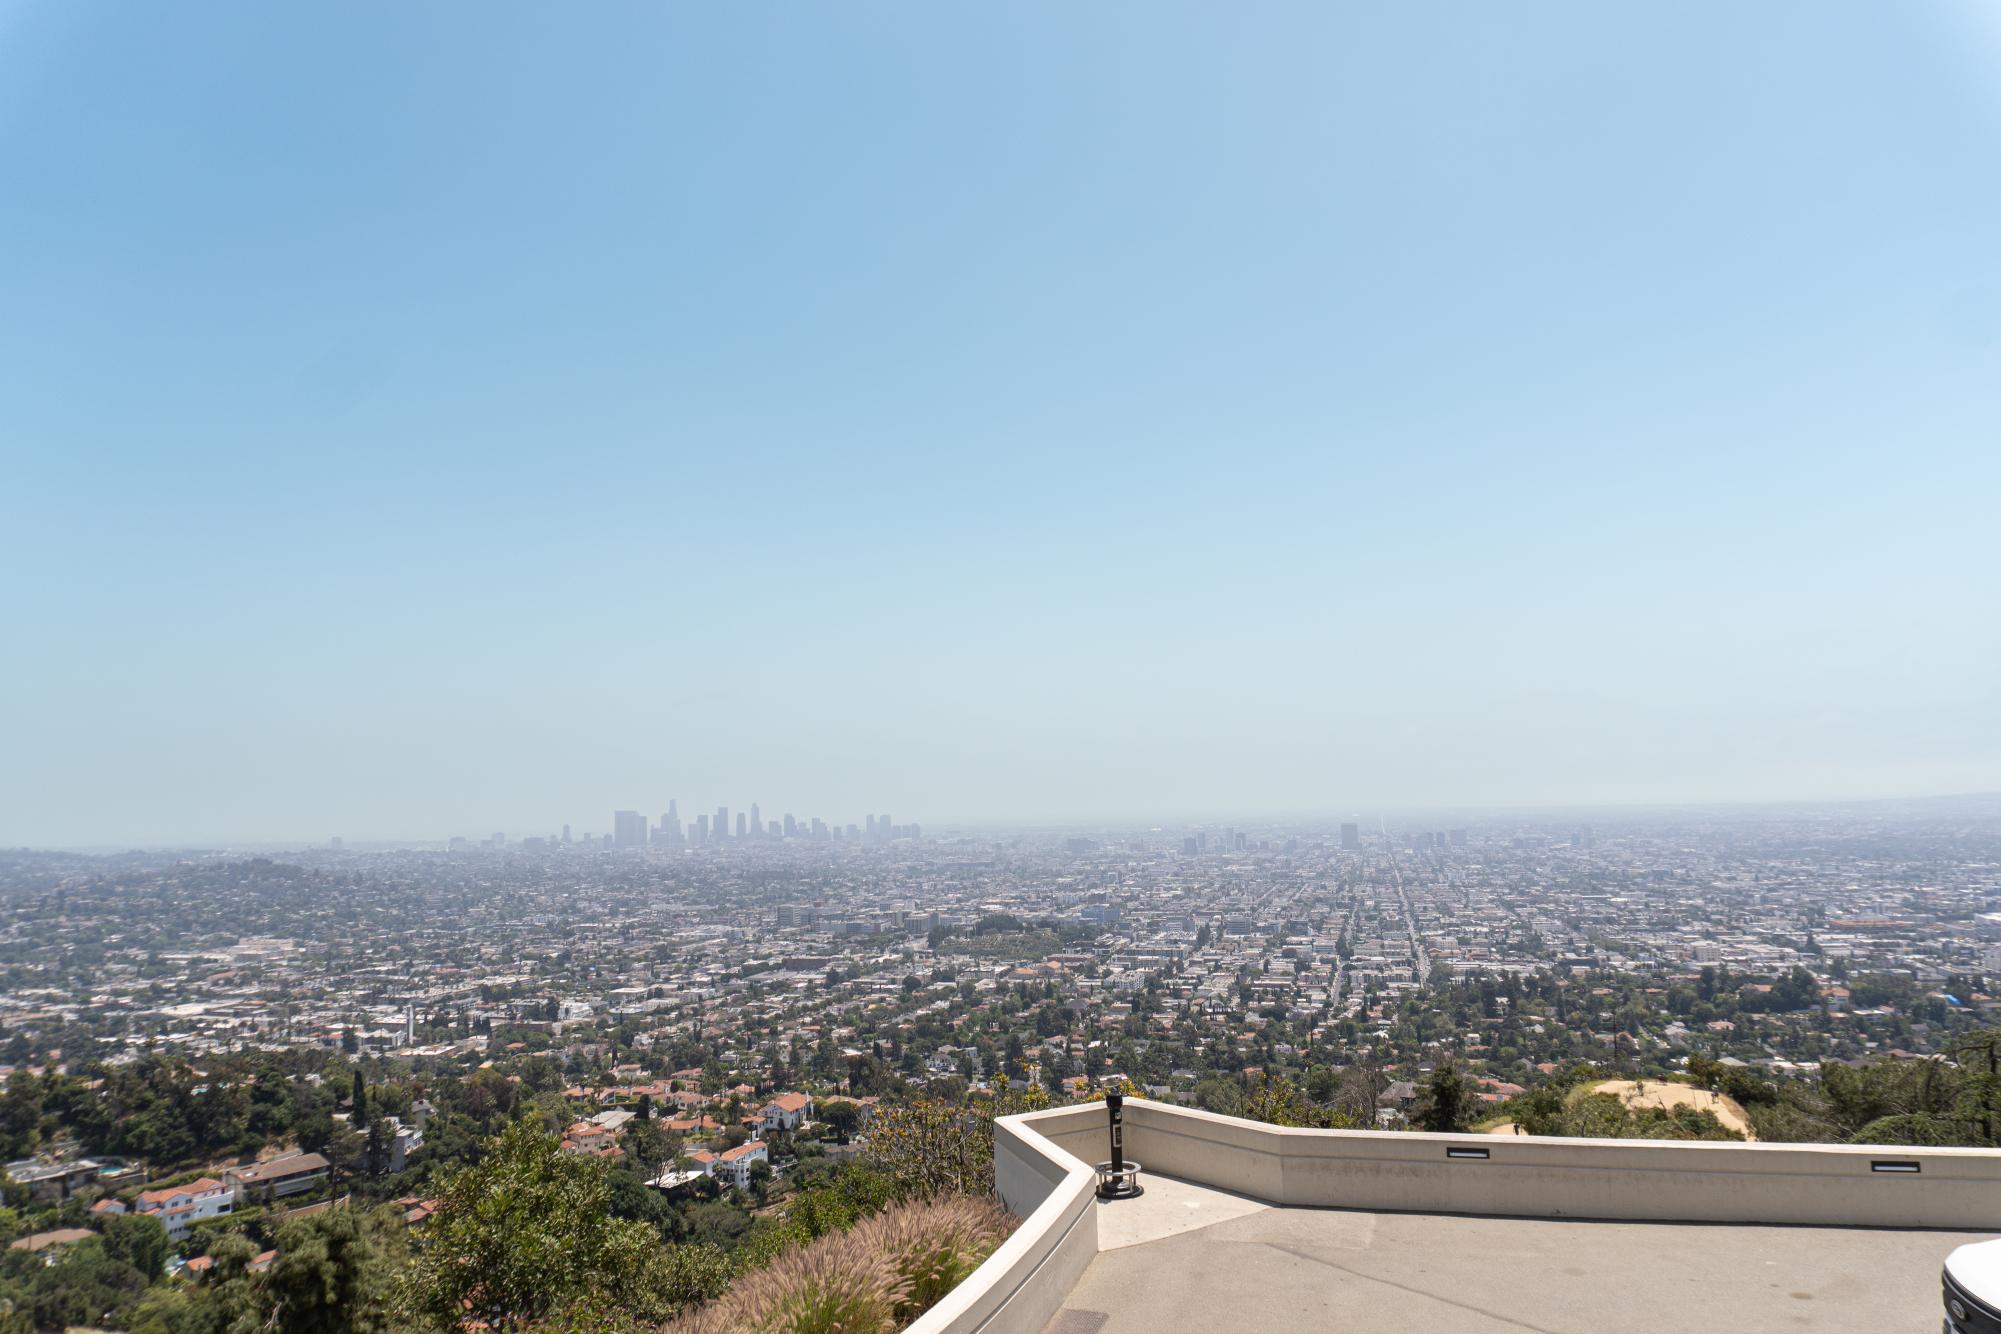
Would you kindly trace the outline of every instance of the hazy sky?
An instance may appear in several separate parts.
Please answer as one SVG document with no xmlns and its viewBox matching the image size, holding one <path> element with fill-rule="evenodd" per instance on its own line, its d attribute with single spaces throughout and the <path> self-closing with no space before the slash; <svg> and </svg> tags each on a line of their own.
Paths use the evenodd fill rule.
<svg viewBox="0 0 2001 1334">
<path fill-rule="evenodd" d="M 152 4 L 0 1 L 0 844 L 517 834 L 607 828 L 613 807 L 738 808 L 921 820 L 1905 794 L 2001 788 L 2001 13 L 1996 3 L 1076 4 Z"/>
</svg>

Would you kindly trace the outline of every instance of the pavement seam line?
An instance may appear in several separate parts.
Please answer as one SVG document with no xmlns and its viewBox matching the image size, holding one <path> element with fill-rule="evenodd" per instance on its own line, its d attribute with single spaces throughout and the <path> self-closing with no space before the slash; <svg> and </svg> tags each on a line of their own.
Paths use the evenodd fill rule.
<svg viewBox="0 0 2001 1334">
<path fill-rule="evenodd" d="M 1514 1328 L 1531 1331 L 1535 1334 L 1561 1334 L 1561 1332 L 1525 1322 L 1458 1300 L 1392 1280 L 1355 1270 L 1293 1246 L 1271 1242 L 1257 1242 L 1275 1250 L 1334 1269 L 1348 1275 L 1394 1288 L 1411 1294 L 1425 1297 L 1496 1321 Z"/>
</svg>

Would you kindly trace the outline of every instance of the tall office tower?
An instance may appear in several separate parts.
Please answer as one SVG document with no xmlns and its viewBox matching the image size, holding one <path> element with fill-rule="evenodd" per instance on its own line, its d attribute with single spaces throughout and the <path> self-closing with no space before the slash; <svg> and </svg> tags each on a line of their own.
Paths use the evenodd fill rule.
<svg viewBox="0 0 2001 1334">
<path fill-rule="evenodd" d="M 712 828 L 713 837 L 719 842 L 727 838 L 730 830 L 728 808 L 724 806 L 718 806 Z"/>
<path fill-rule="evenodd" d="M 797 824 L 793 815 L 788 813 L 783 816 L 782 826 L 784 837 L 789 838 L 795 837 L 797 832 Z"/>
<path fill-rule="evenodd" d="M 645 846 L 647 842 L 647 823 L 644 816 L 637 811 L 623 810 L 614 813 L 614 846 L 636 848 Z"/>
<path fill-rule="evenodd" d="M 1451 846 L 1462 848 L 1468 846 L 1468 830 L 1464 828 L 1451 829 L 1448 835 Z"/>
<path fill-rule="evenodd" d="M 709 841 L 710 827 L 710 817 L 705 814 L 696 816 L 695 833 L 695 843 L 704 844 Z"/>
<path fill-rule="evenodd" d="M 754 801 L 749 808 L 749 824 L 752 837 L 762 837 L 765 831 L 761 818 L 760 808 Z"/>
<path fill-rule="evenodd" d="M 851 823 L 846 826 L 846 841 L 851 842 L 857 842 L 860 838 L 860 832 L 857 827 Z"/>
<path fill-rule="evenodd" d="M 876 836 L 876 817 L 872 814 L 865 816 L 866 822 L 866 829 L 868 839 L 873 842 Z"/>
<path fill-rule="evenodd" d="M 891 816 L 885 813 L 878 817 L 878 832 L 880 837 L 886 841 L 893 837 L 893 822 Z"/>
<path fill-rule="evenodd" d="M 810 822 L 811 836 L 815 841 L 825 841 L 827 834 L 827 827 L 821 817 L 813 817 Z"/>
<path fill-rule="evenodd" d="M 1351 851 L 1360 851 L 1359 825 L 1355 823 L 1342 823 L 1340 830 L 1340 842 L 1342 850 Z"/>
<path fill-rule="evenodd" d="M 567 823 L 562 826 L 561 842 L 567 845 L 572 842 L 571 826 Z"/>
<path fill-rule="evenodd" d="M 736 817 L 736 837 L 740 840 L 747 838 L 748 818 L 745 813 L 739 812 Z"/>
</svg>

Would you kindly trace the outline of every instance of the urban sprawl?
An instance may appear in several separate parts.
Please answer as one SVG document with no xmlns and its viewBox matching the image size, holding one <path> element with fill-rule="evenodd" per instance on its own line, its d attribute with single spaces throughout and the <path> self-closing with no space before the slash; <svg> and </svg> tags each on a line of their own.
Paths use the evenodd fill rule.
<svg viewBox="0 0 2001 1334">
<path fill-rule="evenodd" d="M 1092 1097 L 1108 1089 L 1293 1124 L 1673 1137 L 1825 1140 L 1880 1136 L 1988 1142 L 1966 1089 L 1893 1072 L 1954 1069 L 1990 1022 L 2001 965 L 2001 810 L 1965 801 L 1440 820 L 1382 818 L 995 831 L 784 816 L 615 812 L 607 832 L 264 852 L 0 853 L 0 1122 L 12 1249 L 48 1261 L 123 1216 L 159 1219 L 179 1282 L 195 1282 L 233 1245 L 268 1267 L 285 1223 L 342 1199 L 390 1208 L 419 1235 L 451 1177 L 523 1116 L 539 1120 L 555 1151 L 607 1163 L 617 1213 L 725 1254 L 765 1228 L 774 1205 L 860 1157 L 900 1107 L 990 1108 Z"/>
</svg>

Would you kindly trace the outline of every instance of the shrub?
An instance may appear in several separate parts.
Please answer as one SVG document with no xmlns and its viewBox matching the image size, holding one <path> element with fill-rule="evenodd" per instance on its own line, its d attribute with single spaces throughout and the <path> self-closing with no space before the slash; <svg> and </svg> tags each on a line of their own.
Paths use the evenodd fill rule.
<svg viewBox="0 0 2001 1334">
<path fill-rule="evenodd" d="M 974 1270 L 1007 1235 L 1013 1221 L 991 1198 L 968 1196 L 902 1204 L 866 1219 L 849 1231 L 832 1233 L 779 1253 L 766 1267 L 743 1275 L 722 1297 L 668 1327 L 675 1334 L 889 1334 L 922 1314 Z"/>
<path fill-rule="evenodd" d="M 897 1299 L 894 1313 L 900 1325 L 925 1312 L 981 1264 L 1010 1231 L 1010 1218 L 997 1202 L 985 1197 L 962 1197 L 901 1207 L 870 1218 L 856 1228 L 855 1238 L 888 1258 L 897 1275 Z"/>
<path fill-rule="evenodd" d="M 894 1329 L 899 1280 L 888 1256 L 851 1232 L 823 1238 L 809 1246 L 783 1252 L 767 1267 L 741 1278 L 723 1298 L 672 1327 L 688 1334 L 887 1334 Z"/>
</svg>

